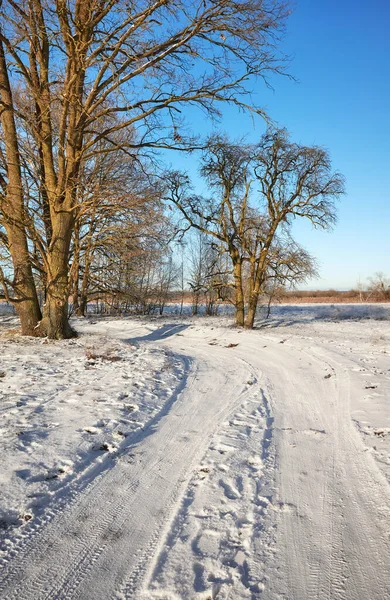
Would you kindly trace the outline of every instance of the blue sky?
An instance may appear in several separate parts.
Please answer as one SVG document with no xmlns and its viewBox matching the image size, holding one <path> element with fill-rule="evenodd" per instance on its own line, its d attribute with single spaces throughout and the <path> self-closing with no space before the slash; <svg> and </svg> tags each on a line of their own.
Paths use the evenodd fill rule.
<svg viewBox="0 0 390 600">
<path fill-rule="evenodd" d="M 321 280 L 311 282 L 310 286 L 345 288 L 353 287 L 360 278 L 362 282 L 376 271 L 382 271 L 390 275 L 390 196 L 389 192 L 390 174 L 390 3 L 385 0 L 361 1 L 343 0 L 335 1 L 299 0 L 289 22 L 284 46 L 293 56 L 290 71 L 299 81 L 298 85 L 288 81 L 273 80 L 275 91 L 266 103 L 270 114 L 288 128 L 296 141 L 320 144 L 329 149 L 335 167 L 346 176 L 347 194 L 340 204 L 339 221 L 333 233 L 321 233 L 301 224 L 295 228 L 296 236 L 320 261 Z"/>
<path fill-rule="evenodd" d="M 253 100 L 266 108 L 271 117 L 291 132 L 293 140 L 301 143 L 322 145 L 330 151 L 334 167 L 346 176 L 347 194 L 340 203 L 338 223 L 332 233 L 313 230 L 310 226 L 301 222 L 294 227 L 296 239 L 319 260 L 321 279 L 309 282 L 308 288 L 325 288 L 348 289 L 380 270 L 390 276 L 390 84 L 390 4 L 389 0 L 374 0 L 370 2 L 359 0 L 296 0 L 294 11 L 287 24 L 287 32 L 282 46 L 284 51 L 293 57 L 288 71 L 297 79 L 297 83 L 280 76 L 272 79 L 273 90 L 267 90 L 259 81 Z M 259 121 L 254 128 L 252 119 L 227 108 L 220 128 L 233 137 L 248 133 L 248 140 L 255 141 L 264 130 L 264 124 Z"/>
</svg>

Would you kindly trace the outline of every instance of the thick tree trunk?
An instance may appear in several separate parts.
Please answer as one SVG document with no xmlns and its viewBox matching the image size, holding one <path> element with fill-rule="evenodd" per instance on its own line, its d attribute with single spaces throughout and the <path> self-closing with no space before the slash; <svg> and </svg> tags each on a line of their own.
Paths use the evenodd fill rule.
<svg viewBox="0 0 390 600">
<path fill-rule="evenodd" d="M 257 309 L 259 293 L 253 290 L 248 300 L 248 307 L 244 325 L 245 328 L 251 329 L 253 328 Z"/>
<path fill-rule="evenodd" d="M 46 300 L 43 310 L 43 317 L 38 329 L 39 335 L 46 336 L 51 339 L 67 339 L 75 336 L 76 334 L 69 324 L 68 309 L 69 285 L 68 274 L 69 276 L 69 248 L 73 225 L 73 217 L 71 213 L 65 211 L 56 214 L 53 225 L 53 243 L 47 254 L 48 272 L 46 295 Z"/>
<path fill-rule="evenodd" d="M 242 265 L 240 260 L 234 264 L 234 274 L 235 302 L 236 315 L 235 316 L 237 326 L 240 327 L 244 326 L 245 310 L 244 296 L 242 282 Z"/>
<path fill-rule="evenodd" d="M 22 301 L 14 303 L 14 305 L 20 321 L 22 335 L 37 336 L 38 334 L 37 330 L 38 324 L 41 318 L 41 313 L 37 298 L 24 298 Z"/>
<path fill-rule="evenodd" d="M 260 272 L 255 260 L 252 256 L 250 263 L 250 269 L 248 283 L 248 307 L 244 325 L 245 328 L 252 329 L 254 325 L 254 322 L 256 314 L 259 295 L 259 288 L 257 284 L 257 279 Z"/>
<path fill-rule="evenodd" d="M 48 292 L 43 312 L 43 317 L 38 329 L 41 336 L 45 335 L 51 339 L 68 339 L 76 336 L 76 332 L 72 328 L 69 323 L 68 314 L 68 302 L 59 297 L 59 285 L 54 296 Z"/>
<path fill-rule="evenodd" d="M 16 300 L 15 307 L 19 316 L 23 335 L 35 335 L 37 325 L 41 318 L 41 314 L 31 264 L 25 227 L 25 214 L 22 178 L 12 95 L 2 43 L 0 40 L 0 93 L 1 123 L 5 145 L 8 181 L 5 196 L 1 201 L 0 208 L 8 240 L 8 248 L 12 258 L 14 274 L 12 284 L 13 296 Z"/>
</svg>

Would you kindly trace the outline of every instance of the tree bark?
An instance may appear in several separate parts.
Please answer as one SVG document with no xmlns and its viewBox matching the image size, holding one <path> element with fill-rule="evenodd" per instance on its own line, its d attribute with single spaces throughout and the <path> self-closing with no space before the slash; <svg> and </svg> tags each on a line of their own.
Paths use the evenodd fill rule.
<svg viewBox="0 0 390 600">
<path fill-rule="evenodd" d="M 84 254 L 84 269 L 79 302 L 79 306 L 76 312 L 76 316 L 84 316 L 86 315 L 88 300 L 88 290 L 90 282 L 90 274 L 92 259 L 92 238 L 88 244 Z"/>
<path fill-rule="evenodd" d="M 248 307 L 244 325 L 245 328 L 249 329 L 253 328 L 256 314 L 260 288 L 258 284 L 258 278 L 260 275 L 260 266 L 261 265 L 257 264 L 255 256 L 252 256 L 250 262 L 250 268 L 248 284 Z"/>
<path fill-rule="evenodd" d="M 72 293 L 72 302 L 73 314 L 77 315 L 80 307 L 79 300 L 79 290 L 80 268 L 80 253 L 79 224 L 76 218 L 73 240 L 74 238 L 73 256 L 73 260 L 72 265 L 70 271 L 70 282 Z"/>
<path fill-rule="evenodd" d="M 77 315 L 78 316 L 82 316 L 84 315 L 80 315 L 80 305 L 79 300 L 78 281 L 79 271 L 78 266 L 76 267 L 74 271 L 73 278 L 73 285 L 72 302 L 73 314 Z"/>
<path fill-rule="evenodd" d="M 236 313 L 235 317 L 237 327 L 244 327 L 245 310 L 244 295 L 243 291 L 242 278 L 242 264 L 240 260 L 234 263 L 234 270 L 233 274 L 234 278 L 235 298 L 235 305 Z"/>
<path fill-rule="evenodd" d="M 244 325 L 245 328 L 249 329 L 253 329 L 257 309 L 259 293 L 255 289 L 250 295 L 248 299 L 248 307 Z"/>
<path fill-rule="evenodd" d="M 55 289 L 55 295 L 48 292 L 45 306 L 44 304 L 43 317 L 38 328 L 39 335 L 58 340 L 76 337 L 76 333 L 70 325 L 68 317 L 68 303 L 66 299 L 65 303 L 60 296 L 62 285 L 57 285 Z M 66 284 L 66 295 L 68 287 Z"/>
<path fill-rule="evenodd" d="M 73 216 L 69 211 L 57 212 L 55 219 L 52 218 L 53 228 L 53 238 L 52 245 L 47 254 L 48 272 L 46 300 L 43 310 L 43 317 L 38 328 L 39 335 L 48 337 L 51 339 L 67 339 L 75 336 L 76 334 L 69 324 L 68 309 L 69 285 L 68 275 L 69 271 L 69 254 L 70 242 L 73 226 Z"/>
</svg>

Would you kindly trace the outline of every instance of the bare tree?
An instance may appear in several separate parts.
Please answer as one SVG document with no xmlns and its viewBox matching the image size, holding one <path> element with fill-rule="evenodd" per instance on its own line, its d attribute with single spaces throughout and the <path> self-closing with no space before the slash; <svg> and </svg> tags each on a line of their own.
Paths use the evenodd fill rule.
<svg viewBox="0 0 390 600">
<path fill-rule="evenodd" d="M 218 137 L 211 140 L 207 152 L 203 155 L 201 172 L 206 179 L 213 194 L 209 199 L 193 194 L 188 177 L 179 173 L 171 173 L 168 199 L 178 207 L 186 222 L 216 239 L 223 244 L 231 259 L 234 281 L 236 316 L 237 325 L 252 328 L 260 295 L 270 277 L 281 277 L 294 280 L 303 279 L 315 271 L 310 257 L 292 241 L 290 230 L 292 219 L 300 217 L 308 219 L 314 227 L 327 229 L 335 222 L 336 214 L 335 201 L 344 191 L 344 179 L 339 173 L 332 173 L 329 155 L 323 148 L 298 145 L 292 142 L 285 130 L 268 131 L 256 147 L 230 143 L 225 139 Z M 245 295 L 247 300 L 247 312 L 245 316 Z"/>
<path fill-rule="evenodd" d="M 256 236 L 256 260 L 251 259 L 252 269 L 248 302 L 248 312 L 245 325 L 253 328 L 259 294 L 265 281 L 270 254 L 277 232 L 283 230 L 288 232 L 293 219 L 300 217 L 309 220 L 315 228 L 328 229 L 336 222 L 336 210 L 335 201 L 345 193 L 344 178 L 339 172 L 332 172 L 329 153 L 325 149 L 316 146 L 310 147 L 291 142 L 286 130 L 275 130 L 265 134 L 255 151 L 253 172 L 258 185 L 259 203 L 264 209 L 267 221 L 265 229 L 260 236 Z"/>
<path fill-rule="evenodd" d="M 195 140 L 187 134 L 182 111 L 185 105 L 196 105 L 210 116 L 218 116 L 218 103 L 226 102 L 264 114 L 260 108 L 252 106 L 248 95 L 254 77 L 266 78 L 268 73 L 282 71 L 274 50 L 288 12 L 282 0 L 77 0 L 2 0 L 0 7 L 0 121 L 5 144 L 5 167 L 1 181 L 2 242 L 8 247 L 13 263 L 13 277 L 3 277 L 5 293 L 12 289 L 12 298 L 21 320 L 23 333 L 47 335 L 53 338 L 69 337 L 73 334 L 68 322 L 69 266 L 70 245 L 81 198 L 79 186 L 82 164 L 98 153 L 100 140 L 107 140 L 111 146 L 103 151 L 133 152 L 140 149 L 165 148 L 185 149 L 194 146 Z M 30 250 L 31 243 L 36 246 L 45 272 L 46 297 L 42 321 L 36 293 Z M 36 188 L 28 189 L 22 173 L 23 145 L 27 137 L 32 143 L 35 161 L 40 169 Z M 26 209 L 29 197 L 39 202 L 46 232 L 43 237 L 35 226 L 34 215 Z M 113 134 L 130 129 L 132 133 L 118 144 Z"/>
<path fill-rule="evenodd" d="M 367 296 L 367 300 L 372 298 L 376 301 L 387 301 L 390 297 L 390 279 L 382 272 L 378 272 L 372 277 L 368 278 Z"/>
<path fill-rule="evenodd" d="M 79 190 L 80 202 L 76 217 L 72 244 L 70 253 L 72 262 L 70 274 L 73 303 L 73 311 L 80 316 L 85 314 L 95 255 L 105 253 L 118 257 L 123 250 L 122 246 L 132 247 L 127 257 L 130 262 L 138 256 L 140 248 L 144 249 L 146 239 L 151 237 L 156 238 L 167 223 L 161 204 L 159 186 L 143 173 L 142 163 L 130 156 L 117 153 L 101 153 L 83 167 Z"/>
<path fill-rule="evenodd" d="M 188 259 L 189 269 L 189 279 L 188 283 L 192 293 L 192 312 L 194 315 L 198 314 L 199 306 L 204 305 L 206 314 L 210 315 L 215 314 L 218 300 L 227 300 L 229 296 L 230 287 L 230 266 L 226 267 L 223 255 L 222 257 L 218 247 L 210 241 L 210 237 L 201 230 L 196 230 L 195 235 L 192 231 L 191 239 L 189 245 L 189 255 Z"/>
<path fill-rule="evenodd" d="M 82 286 L 80 292 L 80 308 L 85 306 L 88 299 L 99 298 L 114 311 L 132 311 L 147 313 L 164 304 L 173 279 L 170 257 L 171 253 L 166 237 L 170 230 L 170 225 L 162 210 L 161 203 L 154 201 L 153 194 L 147 203 L 143 197 L 137 205 L 133 197 L 133 203 L 127 202 L 122 205 L 114 204 L 106 214 L 104 219 L 96 222 L 96 227 L 91 236 L 89 226 L 86 230 L 85 247 L 81 255 Z"/>
<path fill-rule="evenodd" d="M 210 187 L 215 194 L 208 198 L 198 196 L 193 194 L 190 182 L 187 176 L 178 172 L 173 172 L 168 175 L 169 187 L 166 198 L 177 206 L 184 217 L 186 222 L 200 231 L 213 237 L 228 253 L 232 262 L 235 294 L 236 322 L 240 326 L 244 324 L 244 309 L 243 264 L 245 259 L 240 243 L 244 231 L 248 197 L 251 183 L 246 178 L 251 159 L 249 147 L 231 145 L 225 140 L 218 138 L 211 142 L 208 151 L 204 154 L 201 173 L 208 181 Z"/>
</svg>

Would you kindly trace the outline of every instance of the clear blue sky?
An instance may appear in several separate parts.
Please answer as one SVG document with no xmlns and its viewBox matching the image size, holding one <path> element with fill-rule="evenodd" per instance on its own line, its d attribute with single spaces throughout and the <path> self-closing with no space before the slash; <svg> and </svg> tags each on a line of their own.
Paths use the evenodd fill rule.
<svg viewBox="0 0 390 600">
<path fill-rule="evenodd" d="M 347 195 L 340 204 L 339 221 L 333 232 L 324 234 L 302 226 L 296 228 L 297 238 L 319 258 L 322 279 L 311 283 L 323 287 L 349 288 L 377 271 L 382 271 L 390 275 L 390 6 L 389 0 L 374 0 L 370 2 L 359 0 L 299 0 L 289 22 L 285 45 L 288 52 L 295 54 L 290 70 L 299 80 L 299 84 L 274 80 L 275 91 L 266 103 L 273 117 L 287 126 L 297 141 L 325 145 L 330 151 L 334 166 L 347 177 Z"/>
<path fill-rule="evenodd" d="M 295 238 L 318 258 L 321 278 L 309 283 L 308 288 L 329 288 L 346 289 L 356 286 L 359 279 L 363 282 L 377 271 L 390 275 L 390 0 L 296 0 L 294 11 L 287 24 L 287 30 L 282 49 L 293 58 L 288 71 L 297 79 L 298 84 L 282 76 L 271 79 L 274 91 L 265 89 L 259 82 L 254 98 L 258 104 L 266 107 L 271 117 L 291 132 L 293 140 L 301 143 L 322 145 L 330 151 L 334 167 L 345 175 L 347 183 L 347 194 L 339 205 L 339 222 L 332 233 L 316 231 L 302 223 L 295 226 Z M 248 139 L 254 141 L 264 130 L 263 122 L 258 122 L 254 130 L 252 119 L 227 108 L 221 127 L 233 137 L 248 133 Z"/>
</svg>

